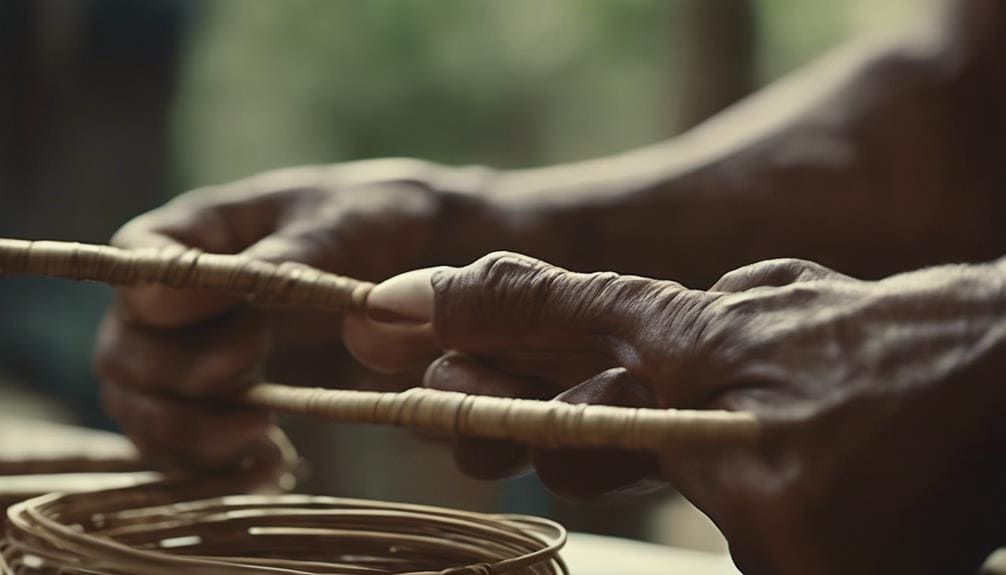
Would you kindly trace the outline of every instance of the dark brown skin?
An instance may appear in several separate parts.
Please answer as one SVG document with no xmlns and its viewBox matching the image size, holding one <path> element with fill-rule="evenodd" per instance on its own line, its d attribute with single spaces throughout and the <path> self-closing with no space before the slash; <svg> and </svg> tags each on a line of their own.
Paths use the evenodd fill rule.
<svg viewBox="0 0 1006 575">
<path fill-rule="evenodd" d="M 555 492 L 582 497 L 631 487 L 637 481 L 669 480 L 716 521 L 730 542 L 733 556 L 745 573 L 970 573 L 1006 536 L 998 526 L 1006 510 L 1003 412 L 1006 408 L 1006 262 L 937 267 L 874 281 L 856 280 L 804 260 L 768 260 L 728 273 L 708 291 L 689 290 L 673 282 L 610 273 L 578 274 L 515 254 L 497 252 L 463 268 L 430 269 L 425 288 L 414 289 L 423 274 L 389 280 L 375 288 L 369 305 L 386 323 L 391 313 L 409 319 L 417 332 L 430 320 L 434 338 L 447 353 L 428 367 L 425 383 L 430 387 L 484 394 L 532 397 L 559 395 L 558 399 L 658 407 L 716 408 L 752 410 L 766 423 L 765 434 L 759 445 L 727 445 L 717 449 L 664 451 L 651 456 L 613 451 L 534 451 L 529 454 L 543 481 Z M 498 477 L 525 464 L 528 452 L 516 446 L 465 438 L 454 445 L 460 466 L 485 477 Z M 345 334 L 351 340 L 373 338 L 392 348 L 415 345 L 355 323 Z M 597 356 L 618 367 L 597 373 Z"/>
<path fill-rule="evenodd" d="M 980 264 L 1006 254 L 1006 179 L 1001 140 L 1006 121 L 1006 6 L 994 0 L 957 2 L 937 29 L 890 45 L 853 45 L 672 141 L 619 156 L 572 165 L 508 172 L 392 160 L 286 170 L 188 194 L 125 225 L 113 242 L 130 247 L 179 243 L 213 251 L 304 262 L 327 270 L 378 281 L 419 266 L 465 264 L 499 248 L 522 252 L 576 270 L 606 269 L 676 280 L 707 292 L 645 277 L 579 275 L 519 256 L 500 256 L 434 276 L 436 306 L 429 273 L 403 301 L 399 287 L 387 306 L 344 319 L 345 346 L 364 364 L 388 372 L 422 367 L 432 360 L 427 385 L 485 393 L 619 404 L 752 409 L 767 419 L 769 431 L 760 447 L 708 453 L 530 453 L 514 445 L 456 442 L 459 464 L 474 475 L 494 478 L 521 468 L 528 455 L 550 488 L 576 497 L 637 487 L 639 478 L 673 482 L 721 526 L 741 567 L 748 573 L 966 573 L 995 542 L 992 517 L 1003 512 L 1002 417 L 1003 264 Z M 338 344 L 331 316 L 312 314 L 288 331 L 267 314 L 207 294 L 146 287 L 122 291 L 102 326 L 96 357 L 106 407 L 144 452 L 168 464 L 214 466 L 230 462 L 261 440 L 269 419 L 264 413 L 220 405 L 219 399 L 257 379 L 265 362 L 298 345 L 331 350 Z M 419 324 L 387 321 L 417 301 L 430 308 Z M 871 281 L 859 281 L 801 260 L 755 261 L 796 255 Z M 973 263 L 910 272 L 950 262 Z"/>
</svg>

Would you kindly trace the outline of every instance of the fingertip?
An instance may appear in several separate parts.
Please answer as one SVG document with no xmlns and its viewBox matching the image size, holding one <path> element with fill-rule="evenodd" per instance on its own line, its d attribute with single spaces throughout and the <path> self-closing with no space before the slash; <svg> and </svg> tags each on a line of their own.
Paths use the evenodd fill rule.
<svg viewBox="0 0 1006 575">
<path fill-rule="evenodd" d="M 397 275 L 375 286 L 368 295 L 366 306 L 368 316 L 375 320 L 385 322 L 420 323 L 428 323 L 433 319 L 434 291 L 432 280 L 434 274 L 450 268 L 442 266 L 414 270 Z"/>
<path fill-rule="evenodd" d="M 170 328 L 191 323 L 214 316 L 240 303 L 235 297 L 199 289 L 180 289 L 154 283 L 143 283 L 133 286 L 122 286 L 117 289 L 119 302 L 125 309 L 129 318 L 155 327 Z M 198 227 L 199 233 L 183 242 L 172 236 L 181 237 L 179 232 L 170 233 L 165 230 L 164 220 L 166 216 L 165 207 L 134 218 L 115 233 L 110 242 L 114 246 L 125 249 L 142 250 L 176 250 L 181 253 L 193 246 L 212 251 L 222 251 L 219 240 L 212 240 L 215 235 L 208 226 Z"/>
<path fill-rule="evenodd" d="M 151 284 L 139 286 L 118 288 L 118 299 L 129 318 L 153 327 L 164 328 L 173 328 L 204 320 L 220 314 L 238 305 L 240 301 L 234 297 L 197 289 L 181 289 Z"/>
<path fill-rule="evenodd" d="M 530 459 L 540 480 L 550 492 L 569 500 L 581 500 L 623 494 L 642 494 L 660 487 L 663 483 L 656 480 L 660 472 L 657 460 L 652 454 L 612 449 L 569 449 L 565 450 L 531 450 Z"/>
<path fill-rule="evenodd" d="M 203 401 L 197 402 L 146 393 L 110 381 L 102 387 L 102 401 L 107 412 L 143 452 L 153 460 L 171 467 L 217 468 L 233 463 L 249 445 L 259 441 L 269 433 L 272 417 L 268 411 L 244 406 L 216 405 Z"/>
<path fill-rule="evenodd" d="M 542 483 L 553 493 L 567 499 L 580 500 L 598 497 L 651 491 L 663 484 L 653 478 L 660 476 L 657 457 L 649 453 L 614 449 L 564 449 L 554 450 L 536 449 L 531 451 L 530 458 Z M 555 400 L 577 404 L 583 403 L 613 405 L 628 407 L 655 407 L 656 401 L 653 391 L 622 368 L 613 368 L 602 372 L 557 396 Z"/>
<path fill-rule="evenodd" d="M 476 358 L 457 352 L 448 352 L 429 364 L 424 374 L 423 385 L 430 388 L 463 393 L 501 397 L 512 397 L 536 399 L 544 399 L 553 396 L 558 389 L 551 383 L 529 377 L 516 376 L 487 366 Z"/>
<path fill-rule="evenodd" d="M 498 480 L 515 476 L 528 471 L 530 463 L 528 449 L 522 444 L 500 440 L 478 439 L 459 437 L 453 443 L 453 454 L 456 465 L 461 472 L 474 479 L 483 480 Z"/>
<path fill-rule="evenodd" d="M 243 408 L 226 408 L 216 412 L 208 412 L 200 415 L 203 420 L 195 447 L 174 445 L 181 455 L 181 459 L 187 459 L 192 466 L 205 469 L 218 469 L 232 465 L 239 461 L 259 443 L 265 441 L 272 423 L 272 415 L 267 411 L 241 407 Z"/>
<path fill-rule="evenodd" d="M 207 333 L 198 346 L 196 353 L 190 356 L 189 370 L 176 380 L 177 390 L 181 395 L 193 398 L 225 395 L 234 392 L 258 378 L 274 342 L 273 334 L 262 315 L 250 310 L 227 317 L 227 321 L 216 326 L 215 331 Z"/>
<path fill-rule="evenodd" d="M 440 349 L 434 335 L 430 324 L 391 324 L 374 321 L 364 313 L 352 312 L 344 315 L 342 322 L 343 343 L 348 351 L 362 364 L 375 371 L 388 374 L 397 373 L 423 365 L 439 355 Z"/>
</svg>

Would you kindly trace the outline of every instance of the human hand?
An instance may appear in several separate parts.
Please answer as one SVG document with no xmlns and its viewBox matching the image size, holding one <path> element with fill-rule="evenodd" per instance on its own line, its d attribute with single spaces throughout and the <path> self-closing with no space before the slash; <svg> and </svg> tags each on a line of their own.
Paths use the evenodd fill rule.
<svg viewBox="0 0 1006 575">
<path fill-rule="evenodd" d="M 241 306 L 238 300 L 206 292 L 151 286 L 120 289 L 101 326 L 95 361 L 96 371 L 103 381 L 103 400 L 107 411 L 148 456 L 170 465 L 216 466 L 227 462 L 264 437 L 270 419 L 261 411 L 212 402 L 255 380 L 265 360 L 279 346 L 293 347 L 297 342 L 323 349 L 327 358 L 338 357 L 339 316 L 315 312 L 264 312 Z M 113 244 L 127 248 L 185 246 L 216 253 L 237 253 L 260 260 L 300 262 L 328 271 L 374 281 L 450 254 L 437 246 L 445 227 L 444 189 L 438 188 L 448 178 L 457 183 L 459 173 L 425 163 L 402 160 L 377 160 L 332 166 L 283 169 L 226 185 L 194 190 L 128 223 L 114 236 Z M 299 356 L 299 365 L 314 363 Z"/>
<path fill-rule="evenodd" d="M 429 366 L 425 383 L 431 387 L 485 394 L 545 398 L 662 407 L 744 409 L 759 415 L 763 430 L 758 443 L 642 454 L 607 451 L 532 451 L 530 457 L 546 485 L 561 493 L 581 496 L 623 488 L 642 478 L 669 480 L 717 523 L 730 543 L 735 562 L 747 573 L 973 573 L 1002 537 L 996 528 L 1006 505 L 1001 488 L 1006 473 L 1001 454 L 1005 389 L 999 380 L 1006 360 L 1002 265 L 935 268 L 873 282 L 857 281 L 807 261 L 769 260 L 728 273 L 708 291 L 689 290 L 672 282 L 609 274 L 576 274 L 515 254 L 494 254 L 466 267 L 423 270 L 394 278 L 373 289 L 368 304 L 371 319 L 418 331 L 431 326 L 436 343 L 448 352 Z M 462 438 L 455 445 L 461 467 L 487 477 L 514 470 L 528 453 L 520 446 Z M 345 337 L 366 350 L 409 345 L 348 317 Z M 375 355 L 367 360 L 394 370 L 394 361 Z"/>
</svg>

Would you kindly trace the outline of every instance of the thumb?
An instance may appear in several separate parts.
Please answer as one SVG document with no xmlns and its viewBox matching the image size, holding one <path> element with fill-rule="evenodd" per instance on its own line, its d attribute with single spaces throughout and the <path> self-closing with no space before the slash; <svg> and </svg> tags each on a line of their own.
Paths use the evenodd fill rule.
<svg viewBox="0 0 1006 575">
<path fill-rule="evenodd" d="M 236 299 L 222 294 L 196 289 L 180 289 L 158 284 L 146 284 L 137 286 L 121 287 L 116 290 L 121 311 L 132 320 L 159 328 L 173 328 L 200 321 L 218 314 L 235 305 Z M 111 244 L 124 249 L 151 249 L 183 254 L 192 246 L 184 244 L 169 235 L 158 230 L 144 229 L 135 223 L 143 223 L 142 217 L 126 226 L 112 238 Z"/>
<path fill-rule="evenodd" d="M 240 298 L 199 289 L 181 289 L 158 285 L 146 285 L 135 287 L 121 288 L 119 292 L 123 303 L 130 316 L 150 325 L 169 328 L 201 321 L 219 314 L 242 303 Z M 323 244 L 300 235 L 287 233 L 282 230 L 257 241 L 237 253 L 252 260 L 267 261 L 276 264 L 301 264 L 318 267 L 325 263 L 326 256 Z M 120 247 L 173 250 L 181 254 L 191 247 L 180 242 L 170 235 L 162 232 L 145 230 L 134 231 L 127 228 L 128 234 L 120 232 L 112 242 Z M 210 251 L 234 253 L 233 249 L 213 249 L 212 243 Z M 205 242 L 194 246 L 204 249 Z"/>
<path fill-rule="evenodd" d="M 685 290 L 678 284 L 634 276 L 623 276 L 613 272 L 577 273 L 519 254 L 499 252 L 489 255 L 462 269 L 440 271 L 431 277 L 434 294 L 433 323 L 435 332 L 445 347 L 472 353 L 490 353 L 498 351 L 532 351 L 620 355 L 637 344 L 649 316 L 669 298 Z"/>
<path fill-rule="evenodd" d="M 338 262 L 341 258 L 334 246 L 320 238 L 321 234 L 309 232 L 299 232 L 295 230 L 280 229 L 260 239 L 240 252 L 241 255 L 253 260 L 264 261 L 276 264 L 300 264 L 327 271 L 332 267 L 333 261 Z M 344 273 L 339 270 L 333 270 L 339 273 Z"/>
<path fill-rule="evenodd" d="M 668 298 L 685 291 L 679 284 L 607 272 L 585 274 L 572 272 L 529 257 L 507 252 L 496 252 L 462 268 L 445 267 L 403 274 L 377 286 L 368 298 L 368 313 L 373 317 L 400 316 L 419 322 L 431 322 L 442 347 L 478 354 L 511 351 L 589 352 L 610 353 L 632 345 L 637 340 L 646 318 L 658 306 L 665 306 Z"/>
</svg>

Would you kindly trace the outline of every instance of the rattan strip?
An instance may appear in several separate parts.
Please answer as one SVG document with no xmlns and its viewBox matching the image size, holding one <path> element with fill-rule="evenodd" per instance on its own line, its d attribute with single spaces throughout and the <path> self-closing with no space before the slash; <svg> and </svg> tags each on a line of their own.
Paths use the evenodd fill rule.
<svg viewBox="0 0 1006 575">
<path fill-rule="evenodd" d="M 274 384 L 259 384 L 243 392 L 240 401 L 281 411 L 312 415 L 338 421 L 387 424 L 524 442 L 535 446 L 581 448 L 609 447 L 654 450 L 675 446 L 756 440 L 760 425 L 752 413 L 702 410 L 640 409 L 479 396 L 415 388 L 401 393 L 387 393 L 290 387 Z M 298 264 L 274 264 L 232 255 L 216 255 L 178 248 L 132 250 L 73 243 L 0 239 L 0 274 L 33 274 L 99 281 L 117 285 L 134 285 L 146 282 L 240 294 L 252 301 L 340 310 L 363 307 L 372 284 L 329 274 Z"/>
<path fill-rule="evenodd" d="M 151 283 L 180 288 L 196 288 L 223 292 L 266 304 L 306 306 L 338 311 L 361 307 L 372 284 L 320 271 L 305 265 L 290 262 L 278 264 L 252 259 L 239 255 L 210 254 L 197 249 L 187 249 L 175 246 L 147 249 L 126 250 L 110 246 L 64 242 L 0 239 L 0 275 L 38 275 L 97 281 L 123 286 Z"/>
<path fill-rule="evenodd" d="M 752 441 L 758 437 L 759 423 L 752 413 L 712 410 L 644 409 L 482 396 L 421 388 L 414 388 L 396 393 L 294 387 L 267 383 L 252 385 L 240 395 L 244 402 L 282 412 L 305 414 L 341 422 L 374 423 L 487 438 L 513 440 L 544 448 L 596 448 L 613 447 L 634 450 L 658 450 L 681 446 Z"/>
<path fill-rule="evenodd" d="M 0 547 L 0 573 L 7 574 L 171 575 L 186 570 L 203 575 L 286 574 L 336 574 L 483 575 L 504 574 L 560 575 L 568 572 L 558 553 L 567 537 L 562 527 L 548 520 L 525 516 L 491 515 L 416 505 L 300 495 L 249 495 L 190 500 L 192 493 L 167 486 L 148 486 L 77 495 L 47 495 L 17 504 L 8 510 L 8 537 Z"/>
</svg>

